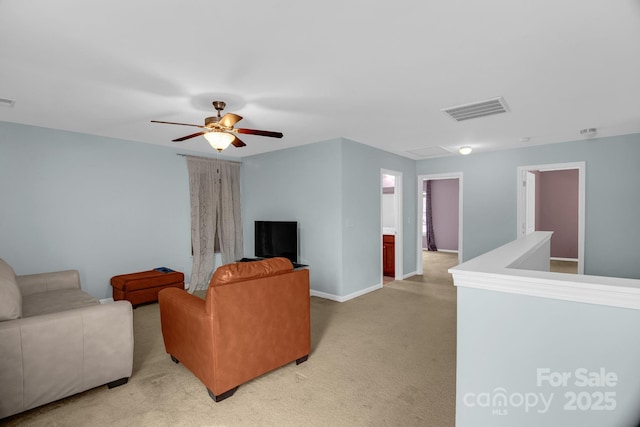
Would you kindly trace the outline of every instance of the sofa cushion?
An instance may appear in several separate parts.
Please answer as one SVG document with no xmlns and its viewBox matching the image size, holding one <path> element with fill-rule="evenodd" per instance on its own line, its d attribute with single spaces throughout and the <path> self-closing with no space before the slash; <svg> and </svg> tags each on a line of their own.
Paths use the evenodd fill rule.
<svg viewBox="0 0 640 427">
<path fill-rule="evenodd" d="M 15 273 L 11 266 L 1 259 L 0 260 L 0 321 L 16 319 L 22 317 L 22 296 L 19 287 L 17 286 Z"/>
<path fill-rule="evenodd" d="M 281 257 L 249 262 L 242 262 L 224 265 L 218 268 L 214 273 L 210 282 L 210 286 L 217 286 L 232 283 L 286 273 L 293 271 L 293 266 L 290 260 L 286 258 Z"/>
<path fill-rule="evenodd" d="M 27 318 L 29 317 L 65 311 L 95 305 L 100 305 L 99 301 L 87 293 L 79 289 L 62 289 L 24 296 L 23 301 L 23 317 Z"/>
</svg>

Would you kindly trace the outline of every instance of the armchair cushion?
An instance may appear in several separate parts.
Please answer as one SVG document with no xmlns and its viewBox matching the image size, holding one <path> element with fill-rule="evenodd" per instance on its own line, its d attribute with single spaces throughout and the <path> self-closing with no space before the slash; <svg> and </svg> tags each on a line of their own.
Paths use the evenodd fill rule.
<svg viewBox="0 0 640 427">
<path fill-rule="evenodd" d="M 15 273 L 11 266 L 1 259 L 0 260 L 0 321 L 17 319 L 22 317 L 22 296 L 17 284 Z"/>
</svg>

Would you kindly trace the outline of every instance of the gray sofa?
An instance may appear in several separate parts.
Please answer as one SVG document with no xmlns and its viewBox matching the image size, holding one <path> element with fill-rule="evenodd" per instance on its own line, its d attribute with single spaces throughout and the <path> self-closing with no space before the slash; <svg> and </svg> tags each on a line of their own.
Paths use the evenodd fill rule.
<svg viewBox="0 0 640 427">
<path fill-rule="evenodd" d="M 16 276 L 14 270 L 4 260 L 0 259 L 0 419 L 107 383 L 109 388 L 126 383 L 132 372 L 133 358 L 133 318 L 131 304 L 127 301 L 102 304 L 80 288 L 79 274 L 75 269 L 50 273 Z"/>
</svg>

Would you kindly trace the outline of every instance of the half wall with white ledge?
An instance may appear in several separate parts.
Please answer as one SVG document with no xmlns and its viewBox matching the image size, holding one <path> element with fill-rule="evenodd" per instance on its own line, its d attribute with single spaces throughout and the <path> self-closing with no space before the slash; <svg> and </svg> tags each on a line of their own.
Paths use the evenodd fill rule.
<svg viewBox="0 0 640 427">
<path fill-rule="evenodd" d="M 449 270 L 457 287 L 457 361 L 456 426 L 466 426 L 640 426 L 640 280 L 548 272 L 551 232 L 535 232 Z"/>
</svg>

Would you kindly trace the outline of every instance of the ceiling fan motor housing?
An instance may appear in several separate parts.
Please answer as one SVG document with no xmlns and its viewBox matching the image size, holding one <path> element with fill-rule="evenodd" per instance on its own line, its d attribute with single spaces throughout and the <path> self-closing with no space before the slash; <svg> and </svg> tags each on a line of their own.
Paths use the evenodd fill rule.
<svg viewBox="0 0 640 427">
<path fill-rule="evenodd" d="M 213 117 L 209 117 L 205 118 L 205 126 L 210 127 L 214 127 L 209 125 L 217 125 L 220 119 L 220 117 L 218 116 L 211 116 Z"/>
<path fill-rule="evenodd" d="M 205 118 L 205 126 L 211 128 L 218 128 L 220 127 L 219 123 L 221 119 L 221 111 L 226 107 L 226 103 L 222 101 L 213 101 L 212 104 L 217 111 L 217 116 L 209 117 Z"/>
</svg>

